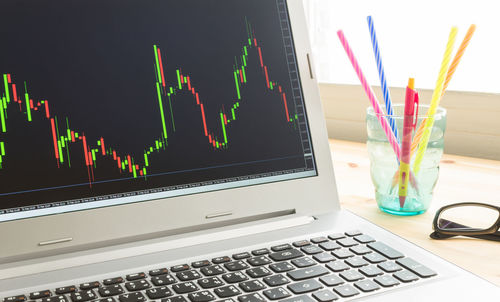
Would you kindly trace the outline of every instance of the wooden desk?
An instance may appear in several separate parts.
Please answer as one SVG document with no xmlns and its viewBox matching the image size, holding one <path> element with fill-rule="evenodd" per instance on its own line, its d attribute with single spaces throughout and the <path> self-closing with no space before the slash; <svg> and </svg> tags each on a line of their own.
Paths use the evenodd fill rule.
<svg viewBox="0 0 500 302">
<path fill-rule="evenodd" d="M 456 238 L 439 241 L 430 239 L 429 235 L 432 231 L 432 220 L 437 209 L 446 204 L 469 201 L 483 202 L 500 205 L 500 161 L 496 161 L 449 155 L 444 155 L 440 165 L 440 174 L 434 197 L 429 210 L 422 215 L 410 217 L 399 217 L 384 213 L 379 210 L 374 199 L 374 190 L 369 171 L 369 160 L 365 144 L 344 141 L 330 140 L 330 144 L 340 200 L 342 207 L 404 238 L 455 264 L 500 286 L 500 242 L 463 238 Z"/>
</svg>

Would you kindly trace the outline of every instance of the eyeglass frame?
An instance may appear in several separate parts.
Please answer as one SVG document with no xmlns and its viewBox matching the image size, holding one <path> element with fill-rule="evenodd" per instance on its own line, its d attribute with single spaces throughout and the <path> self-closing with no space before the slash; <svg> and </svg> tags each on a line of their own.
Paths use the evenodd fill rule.
<svg viewBox="0 0 500 302">
<path fill-rule="evenodd" d="M 433 222 L 433 228 L 434 232 L 430 234 L 430 237 L 434 239 L 444 239 L 449 238 L 455 236 L 465 236 L 489 240 L 500 241 L 500 207 L 488 204 L 483 203 L 471 202 L 465 202 L 461 203 L 456 203 L 441 207 L 436 213 Z M 460 207 L 463 206 L 478 206 L 492 209 L 498 211 L 499 215 L 495 223 L 489 228 L 481 230 L 459 230 L 461 229 L 453 230 L 443 230 L 438 226 L 439 220 L 441 213 L 451 208 Z M 460 226 L 462 226 L 454 222 L 452 222 Z"/>
</svg>

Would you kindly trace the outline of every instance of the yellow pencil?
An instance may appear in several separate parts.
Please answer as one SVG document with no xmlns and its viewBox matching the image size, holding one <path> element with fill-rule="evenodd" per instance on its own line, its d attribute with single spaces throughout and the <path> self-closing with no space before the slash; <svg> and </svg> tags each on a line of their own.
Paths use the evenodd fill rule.
<svg viewBox="0 0 500 302">
<path fill-rule="evenodd" d="M 414 127 L 414 123 L 415 105 L 418 105 L 418 96 L 414 88 L 414 79 L 410 77 L 406 90 L 403 125 L 403 131 L 401 152 L 399 172 L 399 195 L 400 207 L 403 209 L 408 192 L 408 183 L 410 176 L 410 153 L 412 134 Z"/>
</svg>

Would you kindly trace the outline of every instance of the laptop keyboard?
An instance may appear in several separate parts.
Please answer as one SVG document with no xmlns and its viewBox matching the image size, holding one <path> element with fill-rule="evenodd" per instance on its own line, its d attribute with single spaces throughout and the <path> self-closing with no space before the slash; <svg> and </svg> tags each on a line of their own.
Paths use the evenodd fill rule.
<svg viewBox="0 0 500 302">
<path fill-rule="evenodd" d="M 357 231 L 353 231 L 313 238 L 251 251 L 173 266 L 169 268 L 163 267 L 147 271 L 74 285 L 3 298 L 3 302 L 84 302 L 88 301 L 109 302 L 141 302 L 145 301 L 172 302 L 207 302 L 211 301 L 238 302 L 256 302 L 273 300 L 287 302 L 325 302 L 345 299 L 365 293 L 369 293 L 435 276 L 436 272 L 383 243 L 375 240 L 370 236 Z"/>
</svg>

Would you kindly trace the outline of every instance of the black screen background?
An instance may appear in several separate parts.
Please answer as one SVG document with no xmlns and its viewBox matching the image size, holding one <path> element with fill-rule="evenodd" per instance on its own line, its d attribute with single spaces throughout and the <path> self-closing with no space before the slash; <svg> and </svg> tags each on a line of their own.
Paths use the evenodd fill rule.
<svg viewBox="0 0 500 302">
<path fill-rule="evenodd" d="M 188 0 L 178 1 L 156 0 L 53 0 L 49 1 L 13 0 L 0 3 L 0 73 L 11 73 L 19 94 L 24 93 L 22 82 L 27 81 L 28 92 L 34 100 L 49 100 L 52 115 L 58 116 L 61 130 L 65 116 L 69 119 L 70 127 L 87 136 L 90 145 L 94 146 L 102 135 L 107 144 L 123 154 L 129 154 L 142 161 L 143 150 L 161 136 L 162 128 L 155 85 L 153 43 L 161 48 L 166 82 L 173 86 L 177 81 L 175 70 L 179 68 L 189 75 L 204 104 L 208 127 L 222 139 L 219 111 L 224 106 L 227 114 L 236 100 L 233 73 L 234 57 L 240 55 L 247 38 L 245 16 L 252 24 L 271 78 L 282 85 L 287 94 L 290 114 L 294 113 L 289 74 L 275 0 Z M 60 201 L 271 172 L 307 168 L 298 130 L 286 121 L 282 101 L 278 94 L 268 92 L 255 47 L 250 51 L 247 72 L 248 84 L 241 89 L 242 98 L 236 120 L 227 127 L 228 150 L 214 150 L 204 137 L 201 116 L 191 94 L 181 91 L 172 101 L 176 130 L 167 122 L 169 137 L 166 150 L 150 155 L 148 175 L 163 174 L 145 179 L 130 179 L 130 175 L 119 172 L 113 159 L 99 159 L 94 170 L 96 182 L 90 188 L 81 143 L 70 146 L 72 168 L 65 165 L 58 169 L 53 149 L 50 125 L 41 112 L 33 112 L 33 122 L 28 123 L 25 115 L 11 104 L 8 109 L 7 133 L 0 133 L 0 140 L 5 142 L 7 152 L 0 173 L 0 209 L 16 208 Z M 45 190 L 59 185 L 72 187 Z"/>
</svg>

